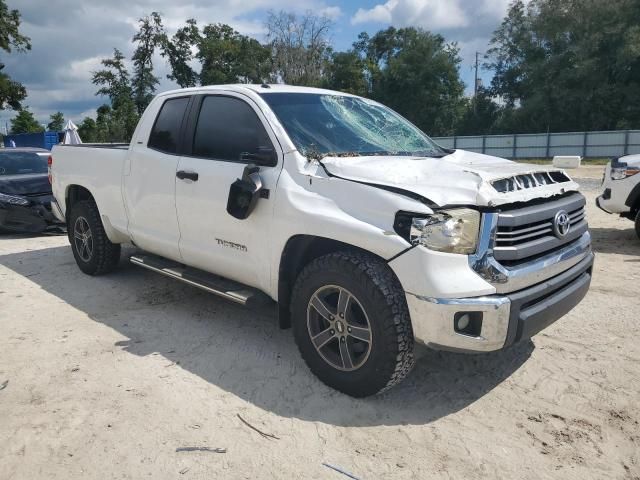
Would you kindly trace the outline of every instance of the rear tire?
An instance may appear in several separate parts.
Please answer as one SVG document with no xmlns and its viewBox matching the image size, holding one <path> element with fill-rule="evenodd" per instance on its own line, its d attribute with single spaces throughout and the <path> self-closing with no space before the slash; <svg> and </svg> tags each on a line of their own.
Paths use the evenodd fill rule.
<svg viewBox="0 0 640 480">
<path fill-rule="evenodd" d="M 639 209 L 636 214 L 635 221 L 635 231 L 638 238 L 640 239 L 640 209 Z"/>
<path fill-rule="evenodd" d="M 69 216 L 68 231 L 68 236 L 76 262 L 81 271 L 89 275 L 96 276 L 113 271 L 119 263 L 121 249 L 120 245 L 110 242 L 104 229 L 97 206 L 92 200 L 82 200 L 73 205 Z"/>
<path fill-rule="evenodd" d="M 326 255 L 314 260 L 303 269 L 296 281 L 292 294 L 291 308 L 294 336 L 302 356 L 311 371 L 328 386 L 354 397 L 364 397 L 382 392 L 403 380 L 414 365 L 414 339 L 405 294 L 396 277 L 385 263 L 374 257 L 363 253 L 344 251 Z"/>
</svg>

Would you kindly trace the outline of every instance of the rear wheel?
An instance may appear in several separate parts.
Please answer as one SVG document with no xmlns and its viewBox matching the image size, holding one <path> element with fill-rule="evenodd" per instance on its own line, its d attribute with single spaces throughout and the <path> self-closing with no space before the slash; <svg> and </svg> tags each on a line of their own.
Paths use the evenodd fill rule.
<svg viewBox="0 0 640 480">
<path fill-rule="evenodd" d="M 400 382 L 409 372 L 414 364 L 413 347 L 413 335 L 404 292 L 389 267 L 377 258 L 362 253 L 350 252 L 337 252 L 318 258 L 305 267 L 299 276 L 294 287 L 291 306 L 295 339 L 303 358 L 313 373 L 327 385 L 351 396 L 363 397 L 379 393 Z"/>
<path fill-rule="evenodd" d="M 636 214 L 635 221 L 635 230 L 638 237 L 640 240 L 640 208 Z"/>
<path fill-rule="evenodd" d="M 74 204 L 69 215 L 68 234 L 74 257 L 79 268 L 85 273 L 91 275 L 99 275 L 110 272 L 117 266 L 120 256 L 120 245 L 110 242 L 105 231 L 95 202 L 88 200 L 83 200 Z"/>
</svg>

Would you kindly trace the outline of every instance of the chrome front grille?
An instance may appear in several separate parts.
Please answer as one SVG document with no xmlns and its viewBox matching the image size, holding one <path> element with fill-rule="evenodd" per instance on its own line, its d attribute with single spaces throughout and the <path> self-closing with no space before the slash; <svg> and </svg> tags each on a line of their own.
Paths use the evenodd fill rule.
<svg viewBox="0 0 640 480">
<path fill-rule="evenodd" d="M 496 247 L 510 247 L 528 243 L 540 238 L 547 236 L 554 236 L 553 229 L 553 218 L 530 224 L 526 224 L 522 226 L 508 227 L 499 227 L 496 236 Z M 580 222 L 584 221 L 585 215 L 585 208 L 583 206 L 573 211 L 569 212 L 570 224 L 572 229 L 579 225 Z"/>
<path fill-rule="evenodd" d="M 585 213 L 585 199 L 581 194 L 576 193 L 562 198 L 521 208 L 503 211 L 498 214 L 497 228 L 494 249 L 494 257 L 506 266 L 512 265 L 559 248 L 574 241 L 588 230 Z M 568 233 L 563 237 L 556 234 L 554 230 L 554 221 L 557 213 L 564 210 L 569 214 L 570 226 Z"/>
<path fill-rule="evenodd" d="M 553 184 L 569 182 L 570 178 L 562 171 L 551 171 L 547 172 L 539 172 L 526 174 L 522 174 L 495 180 L 491 182 L 492 187 L 497 191 L 501 193 L 506 193 Z"/>
</svg>

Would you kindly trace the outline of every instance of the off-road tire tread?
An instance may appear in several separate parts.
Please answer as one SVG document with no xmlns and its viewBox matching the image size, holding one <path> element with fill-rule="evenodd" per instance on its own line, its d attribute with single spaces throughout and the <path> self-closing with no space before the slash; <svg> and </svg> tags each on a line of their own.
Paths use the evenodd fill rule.
<svg viewBox="0 0 640 480">
<path fill-rule="evenodd" d="M 75 211 L 81 209 L 91 223 L 91 231 L 94 241 L 94 246 L 95 266 L 92 270 L 83 269 L 83 272 L 93 276 L 98 276 L 112 272 L 118 265 L 120 259 L 121 249 L 120 244 L 115 244 L 110 241 L 107 236 L 96 203 L 92 200 L 82 200 L 73 205 L 71 215 L 71 221 L 68 226 L 68 230 L 69 240 L 75 249 L 73 238 L 73 225 L 71 222 L 75 222 Z"/>
<path fill-rule="evenodd" d="M 376 313 L 376 318 L 382 321 L 383 337 L 387 339 L 388 343 L 385 347 L 390 351 L 397 351 L 394 365 L 389 368 L 388 377 L 380 389 L 375 392 L 356 396 L 363 396 L 382 393 L 402 381 L 410 372 L 415 364 L 414 351 L 414 339 L 411 321 L 406 301 L 405 293 L 394 273 L 387 264 L 377 258 L 362 252 L 352 251 L 338 251 L 315 259 L 303 268 L 296 281 L 292 293 L 291 301 L 292 319 L 294 318 L 293 307 L 297 301 L 301 301 L 301 290 L 306 282 L 318 273 L 333 268 L 344 268 L 346 264 L 350 264 L 355 275 L 354 281 L 366 287 L 372 296 L 377 293 L 382 295 L 386 304 L 384 310 Z M 300 350 L 307 366 L 312 368 L 305 352 Z"/>
</svg>

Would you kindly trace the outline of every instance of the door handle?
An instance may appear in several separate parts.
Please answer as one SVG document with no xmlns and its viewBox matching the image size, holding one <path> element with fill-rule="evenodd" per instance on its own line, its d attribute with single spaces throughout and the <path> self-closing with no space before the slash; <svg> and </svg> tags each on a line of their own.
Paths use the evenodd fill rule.
<svg viewBox="0 0 640 480">
<path fill-rule="evenodd" d="M 198 173 L 196 172 L 190 172 L 181 170 L 176 173 L 176 177 L 179 179 L 183 180 L 188 179 L 193 181 L 197 181 L 199 177 Z"/>
</svg>

